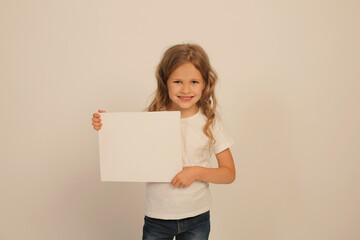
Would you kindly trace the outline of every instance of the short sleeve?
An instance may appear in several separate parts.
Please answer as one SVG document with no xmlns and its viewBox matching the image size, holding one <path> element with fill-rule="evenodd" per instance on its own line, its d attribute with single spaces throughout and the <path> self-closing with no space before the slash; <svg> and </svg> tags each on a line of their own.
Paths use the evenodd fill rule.
<svg viewBox="0 0 360 240">
<path fill-rule="evenodd" d="M 223 151 L 228 148 L 232 145 L 234 144 L 234 142 L 233 138 L 229 135 L 227 130 L 224 125 L 224 124 L 220 118 L 216 118 L 215 121 L 213 128 L 213 135 L 216 142 L 215 143 L 213 147 L 214 149 L 214 153 L 217 154 Z"/>
</svg>

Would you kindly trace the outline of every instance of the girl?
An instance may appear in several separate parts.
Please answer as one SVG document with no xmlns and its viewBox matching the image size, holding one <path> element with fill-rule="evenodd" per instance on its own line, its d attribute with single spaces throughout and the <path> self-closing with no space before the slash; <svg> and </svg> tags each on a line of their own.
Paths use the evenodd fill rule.
<svg viewBox="0 0 360 240">
<path fill-rule="evenodd" d="M 164 54 L 156 70 L 157 88 L 155 96 L 147 111 L 181 111 L 181 127 L 182 147 L 183 169 L 172 179 L 171 183 L 147 183 L 146 211 L 143 230 L 143 240 L 167 239 L 171 240 L 175 237 L 179 240 L 197 240 L 208 239 L 210 228 L 209 212 L 211 203 L 211 198 L 209 188 L 209 183 L 227 184 L 235 181 L 235 169 L 233 159 L 229 147 L 233 143 L 231 138 L 224 133 L 222 125 L 216 113 L 217 102 L 214 92 L 214 88 L 217 81 L 217 75 L 211 66 L 207 54 L 198 44 L 181 44 L 170 47 Z M 101 130 L 101 114 L 94 113 L 92 118 L 94 129 Z M 215 153 L 218 163 L 218 168 L 210 168 L 211 153 Z M 105 112 L 99 109 L 99 113 Z"/>
</svg>

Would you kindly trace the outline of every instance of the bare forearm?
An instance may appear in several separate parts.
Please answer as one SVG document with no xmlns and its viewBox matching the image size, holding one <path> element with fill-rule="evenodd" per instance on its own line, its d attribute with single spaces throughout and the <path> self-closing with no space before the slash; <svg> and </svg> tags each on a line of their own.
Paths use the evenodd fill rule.
<svg viewBox="0 0 360 240">
<path fill-rule="evenodd" d="M 227 184 L 232 183 L 235 179 L 236 175 L 234 171 L 229 168 L 225 167 L 211 168 L 200 167 L 196 167 L 197 169 L 196 180 L 200 181 L 213 183 L 220 184 Z"/>
<path fill-rule="evenodd" d="M 232 183 L 235 179 L 235 167 L 231 153 L 229 147 L 223 151 L 217 154 L 216 155 L 218 162 L 218 168 L 209 168 L 197 166 L 184 167 L 182 171 L 181 171 L 175 176 L 171 182 L 172 185 L 176 187 L 187 187 L 191 185 L 194 181 L 198 181 L 214 183 L 219 184 L 227 184 Z"/>
</svg>

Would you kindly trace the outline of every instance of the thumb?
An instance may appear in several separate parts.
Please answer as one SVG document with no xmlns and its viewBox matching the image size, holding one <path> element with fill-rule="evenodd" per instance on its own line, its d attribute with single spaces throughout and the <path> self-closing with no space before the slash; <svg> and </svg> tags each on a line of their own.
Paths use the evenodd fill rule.
<svg viewBox="0 0 360 240">
<path fill-rule="evenodd" d="M 98 110 L 99 113 L 105 113 L 107 111 L 102 110 Z"/>
</svg>

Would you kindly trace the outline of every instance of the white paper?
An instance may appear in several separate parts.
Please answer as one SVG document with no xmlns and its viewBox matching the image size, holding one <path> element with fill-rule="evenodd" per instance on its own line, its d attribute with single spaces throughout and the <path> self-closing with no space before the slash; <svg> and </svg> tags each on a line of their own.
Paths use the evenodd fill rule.
<svg viewBox="0 0 360 240">
<path fill-rule="evenodd" d="M 99 139 L 100 162 L 101 180 L 104 181 L 148 182 L 170 182 L 177 173 L 182 169 L 181 146 L 180 121 L 180 111 L 168 111 L 164 112 L 135 112 L 101 113 L 103 127 L 98 131 Z"/>
</svg>

